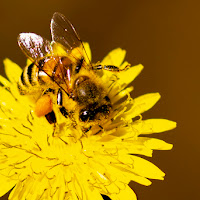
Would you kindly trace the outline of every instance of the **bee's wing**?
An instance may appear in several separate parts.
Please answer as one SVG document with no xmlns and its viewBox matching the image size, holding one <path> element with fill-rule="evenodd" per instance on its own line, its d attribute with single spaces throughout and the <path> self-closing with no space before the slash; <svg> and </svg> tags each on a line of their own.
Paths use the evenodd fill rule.
<svg viewBox="0 0 200 200">
<path fill-rule="evenodd" d="M 20 47 L 25 54 L 30 60 L 34 62 L 44 57 L 49 54 L 52 54 L 52 50 L 51 43 L 47 40 L 40 36 L 34 33 L 20 33 L 18 37 L 18 43 Z"/>
<path fill-rule="evenodd" d="M 52 40 L 61 44 L 64 46 L 67 53 L 70 53 L 74 48 L 83 46 L 82 45 L 82 43 L 74 27 L 66 17 L 60 13 L 56 12 L 53 16 L 51 20 L 51 28 Z"/>
</svg>

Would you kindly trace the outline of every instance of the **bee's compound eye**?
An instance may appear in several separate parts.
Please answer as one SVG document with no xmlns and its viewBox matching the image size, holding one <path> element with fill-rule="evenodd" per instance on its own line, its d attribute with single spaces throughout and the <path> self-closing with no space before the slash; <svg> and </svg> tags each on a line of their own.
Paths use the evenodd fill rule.
<svg viewBox="0 0 200 200">
<path fill-rule="evenodd" d="M 86 111 L 82 111 L 80 114 L 80 120 L 84 122 L 87 121 L 88 121 L 88 120 L 90 116 L 90 115 L 89 111 L 85 110 Z"/>
<path fill-rule="evenodd" d="M 90 120 L 94 120 L 94 119 L 95 114 L 94 111 L 87 110 L 83 110 L 80 112 L 80 116 L 79 117 L 81 121 L 85 122 Z"/>
</svg>

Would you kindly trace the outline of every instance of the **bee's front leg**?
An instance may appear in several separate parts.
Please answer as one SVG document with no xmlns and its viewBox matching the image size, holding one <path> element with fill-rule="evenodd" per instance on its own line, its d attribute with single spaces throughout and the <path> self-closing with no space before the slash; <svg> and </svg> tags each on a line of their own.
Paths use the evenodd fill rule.
<svg viewBox="0 0 200 200">
<path fill-rule="evenodd" d="M 59 89 L 57 95 L 57 104 L 59 107 L 59 109 L 62 115 L 66 118 L 68 118 L 68 113 L 66 109 L 63 105 L 63 97 L 61 89 Z"/>
<path fill-rule="evenodd" d="M 119 67 L 112 65 L 105 65 L 100 64 L 93 66 L 93 69 L 96 70 L 105 70 L 115 72 L 119 72 L 127 70 L 130 66 L 129 64 L 127 65 L 122 69 L 119 68 Z"/>
</svg>

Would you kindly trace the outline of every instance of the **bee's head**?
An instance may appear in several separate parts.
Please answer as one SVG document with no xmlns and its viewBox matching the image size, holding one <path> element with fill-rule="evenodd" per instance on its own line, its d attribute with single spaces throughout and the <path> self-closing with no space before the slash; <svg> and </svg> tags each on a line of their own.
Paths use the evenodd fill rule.
<svg viewBox="0 0 200 200">
<path fill-rule="evenodd" d="M 90 106 L 92 107 L 89 107 L 85 108 L 80 111 L 79 116 L 80 121 L 85 122 L 91 122 L 99 120 L 103 118 L 107 118 L 109 114 L 111 109 L 111 105 L 102 105 L 94 109 L 92 105 Z"/>
</svg>

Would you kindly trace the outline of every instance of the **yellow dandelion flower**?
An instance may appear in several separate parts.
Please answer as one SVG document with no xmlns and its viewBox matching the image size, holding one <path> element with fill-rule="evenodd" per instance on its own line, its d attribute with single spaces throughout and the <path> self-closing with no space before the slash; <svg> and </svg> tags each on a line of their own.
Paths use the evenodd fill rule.
<svg viewBox="0 0 200 200">
<path fill-rule="evenodd" d="M 59 199 L 64 200 L 102 200 L 104 194 L 114 200 L 136 199 L 136 195 L 128 185 L 131 180 L 147 186 L 151 184 L 150 179 L 163 179 L 164 173 L 156 166 L 137 155 L 152 156 L 152 150 L 170 150 L 173 146 L 161 140 L 144 136 L 153 133 L 158 133 L 175 128 L 176 123 L 165 119 L 154 119 L 142 120 L 142 113 L 152 108 L 161 96 L 157 93 L 151 93 L 132 99 L 129 93 L 133 90 L 133 86 L 128 86 L 143 69 L 142 65 L 129 67 L 129 63 L 124 60 L 126 52 L 119 48 L 112 51 L 101 62 L 94 65 L 90 64 L 91 55 L 88 43 L 84 44 L 85 55 L 80 53 L 80 39 L 71 23 L 61 13 L 55 13 L 51 21 L 52 43 L 33 33 L 21 33 L 18 39 L 19 45 L 28 57 L 35 61 L 31 63 L 28 59 L 27 66 L 23 72 L 19 66 L 8 59 L 4 60 L 5 70 L 8 80 L 0 76 L 0 175 L 0 197 L 12 189 L 8 199 L 13 200 Z"/>
<path fill-rule="evenodd" d="M 119 200 L 136 199 L 136 195 L 128 185 L 131 180 L 147 186 L 151 184 L 150 179 L 158 179 L 162 180 L 165 174 L 157 167 L 148 161 L 138 156 L 139 155 L 152 156 L 152 150 L 168 150 L 172 148 L 172 145 L 158 139 L 147 137 L 149 134 L 162 132 L 175 128 L 176 123 L 165 119 L 151 119 L 143 120 L 141 114 L 151 108 L 160 98 L 159 93 L 151 93 L 132 99 L 129 94 L 133 89 L 133 87 L 127 87 L 143 69 L 143 65 L 132 66 L 127 70 L 119 73 L 115 73 L 104 70 L 101 76 L 102 83 L 108 90 L 108 94 L 114 108 L 111 115 L 103 125 L 103 129 L 95 127 L 90 130 L 84 135 L 79 128 L 68 125 L 70 124 L 60 113 L 55 111 L 58 119 L 59 134 L 53 135 L 55 127 L 47 121 L 45 117 L 37 117 L 34 112 L 34 105 L 27 96 L 20 95 L 17 87 L 17 83 L 22 71 L 20 67 L 8 59 L 5 59 L 4 62 L 7 79 L 0 77 L 1 86 L 0 109 L 0 197 L 12 189 L 9 199 L 14 200 L 57 199 L 90 200 L 88 199 L 103 200 L 102 195 L 107 195 L 113 200 Z M 119 48 L 109 53 L 101 63 L 118 66 L 123 69 L 127 62 L 123 62 L 126 51 Z M 89 45 L 85 44 L 87 54 L 91 55 Z"/>
</svg>

